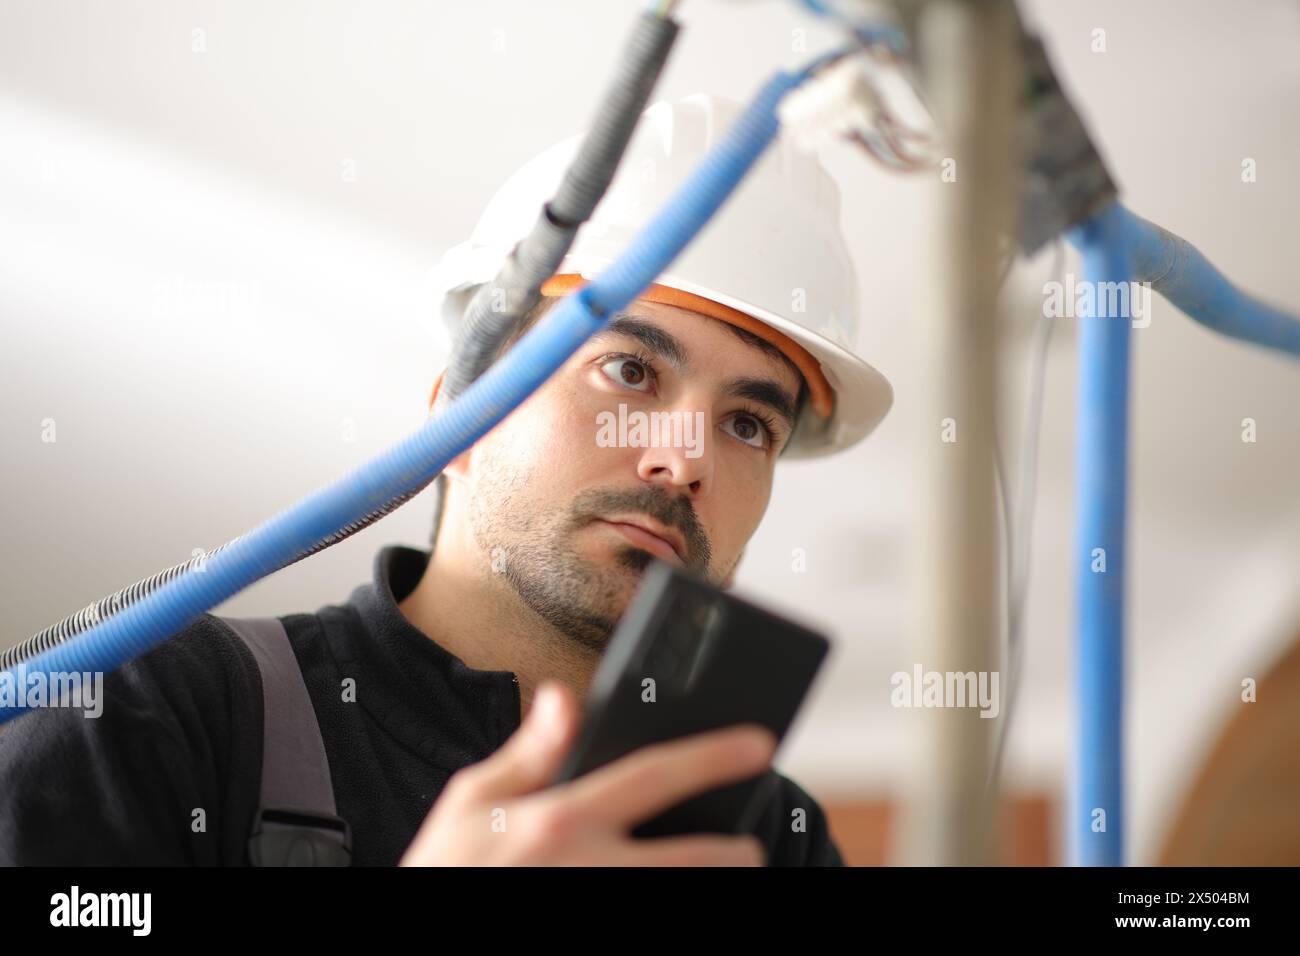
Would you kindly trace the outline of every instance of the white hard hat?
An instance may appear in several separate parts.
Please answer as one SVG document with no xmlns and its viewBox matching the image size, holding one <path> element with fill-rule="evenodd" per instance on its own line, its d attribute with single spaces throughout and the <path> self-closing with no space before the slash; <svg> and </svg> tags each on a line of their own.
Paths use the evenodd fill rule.
<svg viewBox="0 0 1300 956">
<path fill-rule="evenodd" d="M 785 457 L 815 457 L 846 448 L 871 433 L 892 405 L 892 388 L 880 372 L 853 354 L 859 315 L 857 280 L 839 224 L 839 188 L 813 155 L 799 149 L 785 136 L 780 136 L 707 226 L 641 298 L 681 305 L 741 326 L 776 344 L 802 372 L 811 391 Z M 558 296 L 597 276 L 627 248 L 639 231 L 664 205 L 741 112 L 741 104 L 718 96 L 698 94 L 650 106 L 643 114 L 615 178 L 544 293 Z M 519 169 L 491 198 L 469 240 L 447 251 L 430 277 L 441 317 L 453 331 L 476 288 L 494 277 L 504 259 L 531 228 L 544 204 L 555 192 L 582 139 L 576 135 L 553 146 Z"/>
</svg>

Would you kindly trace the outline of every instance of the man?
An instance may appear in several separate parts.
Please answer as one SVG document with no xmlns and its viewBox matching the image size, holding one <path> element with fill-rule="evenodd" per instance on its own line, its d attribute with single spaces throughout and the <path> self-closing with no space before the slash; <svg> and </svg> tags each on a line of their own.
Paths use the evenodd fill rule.
<svg viewBox="0 0 1300 956">
<path fill-rule="evenodd" d="M 836 865 L 842 862 L 819 805 L 784 775 L 752 833 L 635 840 L 630 829 L 694 794 L 766 771 L 775 743 L 764 729 L 740 727 L 646 748 L 560 787 L 546 787 L 575 737 L 581 704 L 608 638 L 652 556 L 678 562 L 725 588 L 768 505 L 778 456 L 826 454 L 859 440 L 883 418 L 891 396 L 882 376 L 847 350 L 856 321 L 856 288 L 838 227 L 838 194 L 815 161 L 785 150 L 765 161 L 678 265 L 586 343 L 534 395 L 444 470 L 432 551 L 388 546 L 377 557 L 374 583 L 358 588 L 346 604 L 281 618 L 319 724 L 339 816 L 350 824 L 355 864 Z M 219 617 L 206 615 L 172 639 L 107 676 L 101 720 L 53 710 L 24 715 L 0 741 L 0 863 L 244 863 L 262 775 L 262 683 L 255 658 Z M 610 192 L 512 342 L 609 258 L 728 125 L 735 107 L 710 96 L 648 109 Z M 523 231 L 514 217 L 535 215 L 572 140 L 523 167 L 493 198 L 471 241 L 443 258 L 444 314 L 453 317 Z M 677 424 L 668 441 L 639 441 L 608 425 L 639 413 Z"/>
<path fill-rule="evenodd" d="M 730 586 L 741 553 L 766 509 L 776 460 L 786 444 L 806 391 L 798 370 L 772 345 L 742 329 L 676 306 L 641 300 L 591 338 L 545 386 L 446 470 L 447 488 L 432 558 L 418 586 L 399 605 L 405 615 L 471 669 L 515 672 L 524 710 L 528 711 L 536 689 L 544 679 L 561 691 L 552 718 L 538 716 L 531 753 L 518 744 L 514 789 L 492 784 L 509 769 L 484 767 L 466 775 L 465 811 L 444 823 L 438 807 L 407 856 L 407 862 L 441 861 L 449 851 L 458 862 L 497 858 L 510 862 L 674 859 L 666 846 L 618 847 L 619 837 L 594 825 L 615 814 L 620 824 L 638 823 L 616 814 L 622 793 L 638 810 L 679 802 L 705 771 L 718 783 L 754 774 L 771 753 L 771 741 L 757 737 L 761 750 L 748 760 L 725 746 L 682 752 L 683 770 L 631 763 L 575 788 L 568 804 L 551 796 L 523 804 L 521 812 L 506 807 L 507 821 L 553 813 L 563 834 L 553 845 L 529 841 L 524 853 L 486 827 L 469 822 L 490 820 L 492 806 L 541 787 L 557 769 L 576 728 L 574 698 L 585 693 L 612 630 L 652 555 L 685 565 L 717 584 Z M 607 448 L 596 442 L 597 419 L 621 404 L 636 406 L 628 413 L 703 411 L 717 434 L 704 434 L 699 455 L 671 446 Z M 810 827 L 767 839 L 778 844 L 782 862 L 838 863 L 820 807 L 786 780 L 780 812 L 767 815 L 764 826 L 774 829 L 801 807 L 810 819 Z M 681 863 L 712 861 L 739 864 L 779 851 L 741 841 L 697 837 L 675 841 Z M 745 381 L 758 400 L 729 393 L 727 383 Z M 594 841 L 589 849 L 573 845 L 573 837 Z"/>
</svg>

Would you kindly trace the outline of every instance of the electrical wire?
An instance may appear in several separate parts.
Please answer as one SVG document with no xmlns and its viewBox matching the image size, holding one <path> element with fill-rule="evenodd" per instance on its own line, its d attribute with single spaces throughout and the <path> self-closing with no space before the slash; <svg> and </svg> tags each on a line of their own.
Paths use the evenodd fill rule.
<svg viewBox="0 0 1300 956">
<path fill-rule="evenodd" d="M 881 107 L 873 111 L 870 130 L 855 130 L 848 138 L 879 163 L 894 171 L 905 172 L 920 172 L 937 168 L 939 161 L 937 156 L 915 155 L 903 140 L 922 145 L 922 149 L 934 143 L 933 138 L 902 123 L 887 108 Z"/>
<path fill-rule="evenodd" d="M 1036 502 L 1037 466 L 1047 357 L 1054 325 L 1054 318 L 1045 312 L 1037 322 L 1030 363 L 1031 374 L 1019 469 L 1019 501 L 1013 510 L 1005 481 L 1005 465 L 1000 442 L 995 438 L 995 477 L 1002 516 L 1004 587 L 1004 670 L 1007 675 L 1006 690 L 986 792 L 991 793 L 999 781 L 1022 671 L 1024 607 L 1028 588 L 1033 519 Z M 1064 241 L 1057 237 L 1052 273 L 1059 282 L 1064 280 L 1065 258 Z"/>
<path fill-rule="evenodd" d="M 877 13 L 855 18 L 833 0 L 796 0 L 800 6 L 817 16 L 833 21 L 853 36 L 859 46 L 876 49 L 894 58 L 902 56 L 908 50 L 908 43 L 904 32 L 892 23 L 884 22 Z"/>
</svg>

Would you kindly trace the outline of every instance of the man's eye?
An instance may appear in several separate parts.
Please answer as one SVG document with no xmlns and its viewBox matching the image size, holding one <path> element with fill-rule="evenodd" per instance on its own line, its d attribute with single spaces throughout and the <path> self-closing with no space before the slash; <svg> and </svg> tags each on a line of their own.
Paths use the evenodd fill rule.
<svg viewBox="0 0 1300 956">
<path fill-rule="evenodd" d="M 746 413 L 741 413 L 723 422 L 732 426 L 730 433 L 745 443 L 757 448 L 764 448 L 767 440 L 767 431 L 763 424 L 753 415 Z"/>
<path fill-rule="evenodd" d="M 600 366 L 602 371 L 612 380 L 630 388 L 641 391 L 649 391 L 648 387 L 652 381 L 652 376 L 646 364 L 638 359 L 624 356 L 614 358 Z"/>
</svg>

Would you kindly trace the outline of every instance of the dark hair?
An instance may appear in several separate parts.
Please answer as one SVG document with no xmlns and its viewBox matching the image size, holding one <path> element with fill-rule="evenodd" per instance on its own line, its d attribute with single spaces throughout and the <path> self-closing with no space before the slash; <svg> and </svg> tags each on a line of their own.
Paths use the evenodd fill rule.
<svg viewBox="0 0 1300 956">
<path fill-rule="evenodd" d="M 726 323 L 728 329 L 749 344 L 782 358 L 799 377 L 800 385 L 795 407 L 795 421 L 798 422 L 808 398 L 809 389 L 806 380 L 789 358 L 772 344 L 745 329 Z M 527 332 L 560 298 L 544 296 L 523 318 L 500 345 L 493 357 L 493 361 L 497 360 Z M 430 544 L 435 545 L 440 531 L 445 504 L 448 482 L 444 473 L 440 473 L 434 481 L 434 512 Z M 778 455 L 784 455 L 794 437 L 793 432 Z"/>
</svg>

